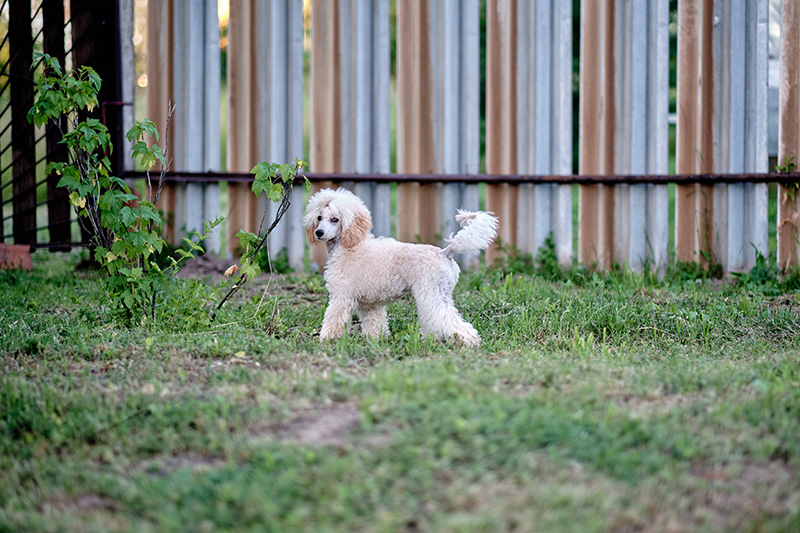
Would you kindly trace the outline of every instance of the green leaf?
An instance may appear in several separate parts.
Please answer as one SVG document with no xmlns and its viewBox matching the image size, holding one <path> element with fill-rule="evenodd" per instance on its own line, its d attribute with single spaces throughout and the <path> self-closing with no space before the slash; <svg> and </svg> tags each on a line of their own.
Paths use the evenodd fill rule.
<svg viewBox="0 0 800 533">
<path fill-rule="evenodd" d="M 296 167 L 292 164 L 284 164 L 279 166 L 279 171 L 281 179 L 284 183 L 291 183 L 295 176 Z"/>
</svg>

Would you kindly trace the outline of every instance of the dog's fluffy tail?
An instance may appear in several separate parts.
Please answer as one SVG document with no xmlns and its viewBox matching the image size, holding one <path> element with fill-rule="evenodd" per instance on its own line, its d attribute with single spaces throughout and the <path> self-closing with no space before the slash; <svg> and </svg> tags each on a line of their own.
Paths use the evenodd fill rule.
<svg viewBox="0 0 800 533">
<path fill-rule="evenodd" d="M 456 220 L 462 229 L 447 239 L 449 245 L 444 249 L 444 253 L 450 258 L 457 253 L 476 253 L 486 249 L 496 237 L 499 221 L 492 213 L 459 210 L 456 216 Z"/>
</svg>

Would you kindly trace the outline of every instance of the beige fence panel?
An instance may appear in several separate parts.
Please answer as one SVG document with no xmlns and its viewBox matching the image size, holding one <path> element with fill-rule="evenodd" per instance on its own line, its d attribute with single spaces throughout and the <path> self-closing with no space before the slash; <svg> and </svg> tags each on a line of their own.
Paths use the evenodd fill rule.
<svg viewBox="0 0 800 533">
<path fill-rule="evenodd" d="M 230 6 L 228 79 L 229 103 L 228 170 L 234 172 L 249 172 L 256 163 L 263 160 L 280 163 L 292 161 L 303 154 L 302 47 L 302 5 L 290 0 L 255 1 L 251 0 L 232 0 Z M 229 183 L 228 252 L 235 253 L 239 241 L 233 236 L 241 229 L 257 231 L 266 207 L 267 211 L 265 226 L 274 218 L 275 205 L 268 203 L 265 197 L 254 198 L 248 184 Z M 301 223 L 303 204 L 303 189 L 299 188 L 292 193 L 290 210 L 271 235 L 268 245 L 271 258 L 286 248 L 290 266 L 302 269 L 304 249 Z"/>
<path fill-rule="evenodd" d="M 667 1 L 633 2 L 621 1 L 605 3 L 584 2 L 582 9 L 582 27 L 580 133 L 580 174 L 666 174 L 668 158 L 668 30 L 669 14 Z M 579 261 L 607 268 L 615 262 L 641 271 L 645 263 L 663 273 L 667 265 L 668 231 L 668 198 L 666 185 L 638 184 L 617 186 L 585 185 L 580 187 L 579 236 Z"/>
<path fill-rule="evenodd" d="M 546 0 L 531 3 L 514 0 L 489 0 L 487 7 L 487 55 L 486 164 L 488 174 L 571 174 L 572 163 L 572 3 Z M 552 231 L 557 256 L 562 264 L 570 264 L 572 260 L 572 214 L 571 185 L 525 183 L 520 185 L 489 182 L 487 186 L 486 205 L 500 217 L 500 240 L 525 252 L 535 254 Z M 501 254 L 495 248 L 486 254 L 490 262 Z"/>
<path fill-rule="evenodd" d="M 322 173 L 387 174 L 390 170 L 390 136 L 389 113 L 390 57 L 389 0 L 340 0 L 334 1 L 320 0 L 312 2 L 311 125 L 311 171 Z M 362 198 L 370 209 L 373 217 L 373 232 L 377 235 L 389 235 L 391 231 L 390 185 L 364 181 L 344 184 Z M 312 262 L 322 266 L 327 255 L 322 247 L 314 247 L 311 252 Z M 322 183 L 314 186 L 314 190 L 339 184 Z"/>
<path fill-rule="evenodd" d="M 793 159 L 796 164 L 800 164 L 800 7 L 795 0 L 783 0 L 782 5 L 781 34 L 781 51 L 780 55 L 781 71 L 780 96 L 779 146 L 778 162 L 782 165 Z M 777 260 L 780 268 L 786 269 L 800 265 L 800 248 L 798 244 L 798 214 L 800 210 L 800 195 L 797 187 L 787 186 L 780 186 L 778 195 Z"/>
<path fill-rule="evenodd" d="M 580 64 L 579 151 L 579 174 L 613 174 L 615 166 L 616 100 L 614 93 L 615 76 L 614 37 L 615 7 L 613 2 L 582 1 L 581 17 L 582 23 Z M 614 259 L 614 222 L 615 188 L 602 185 L 582 185 L 579 198 L 578 260 L 589 265 L 594 264 L 608 269 Z"/>
<path fill-rule="evenodd" d="M 220 69 L 219 34 L 216 2 L 209 0 L 188 3 L 171 1 L 149 2 L 148 7 L 148 70 L 151 75 L 148 85 L 148 115 L 164 130 L 167 113 L 167 104 L 171 101 L 176 107 L 170 126 L 170 154 L 172 158 L 172 169 L 200 172 L 220 170 L 220 123 L 219 119 Z M 216 218 L 220 213 L 219 184 L 181 183 L 165 187 L 159 207 L 173 216 L 168 238 L 179 245 L 185 232 L 202 231 L 204 221 Z M 206 243 L 206 249 L 219 253 L 221 241 L 217 230 Z"/>
<path fill-rule="evenodd" d="M 766 172 L 767 168 L 767 0 L 742 0 L 727 2 L 704 1 L 695 3 L 686 2 L 679 4 L 679 40 L 677 169 L 678 173 Z M 720 185 L 680 185 L 676 190 L 676 260 L 683 261 L 713 262 L 721 264 L 724 271 L 747 271 L 755 265 L 756 252 L 767 256 L 768 192 L 766 184 Z"/>
<path fill-rule="evenodd" d="M 174 102 L 174 81 L 172 73 L 174 72 L 173 37 L 173 0 L 166 0 L 162 2 L 148 2 L 147 62 L 148 80 L 147 116 L 158 124 L 163 136 L 168 112 L 167 108 L 170 101 Z M 168 222 L 165 226 L 165 239 L 169 242 L 175 242 L 175 229 L 172 220 L 175 210 L 175 196 L 176 186 L 172 184 L 165 184 L 157 207 L 165 213 Z M 171 127 L 167 138 L 162 138 L 161 147 L 168 143 L 170 147 L 175 145 L 175 128 Z"/>
<path fill-rule="evenodd" d="M 486 169 L 488 174 L 517 174 L 518 157 L 517 128 L 517 85 L 516 81 L 517 55 L 518 0 L 488 0 L 487 7 L 486 97 L 487 101 L 486 118 Z M 517 246 L 518 185 L 487 183 L 486 207 L 497 215 L 500 221 L 498 237 L 502 243 Z M 502 255 L 491 247 L 486 254 L 488 264 Z"/>
<path fill-rule="evenodd" d="M 479 1 L 423 0 L 398 3 L 398 135 L 397 158 L 398 172 L 409 174 L 455 173 L 477 173 L 479 164 Z M 443 238 L 455 230 L 454 215 L 457 208 L 478 209 L 477 185 L 400 183 L 398 187 L 398 210 L 397 233 L 400 240 L 441 243 Z"/>
</svg>

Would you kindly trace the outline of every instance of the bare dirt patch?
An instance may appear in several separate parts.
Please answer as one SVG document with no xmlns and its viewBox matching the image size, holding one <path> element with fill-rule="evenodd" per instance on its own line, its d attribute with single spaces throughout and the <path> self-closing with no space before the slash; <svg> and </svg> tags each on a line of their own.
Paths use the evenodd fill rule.
<svg viewBox="0 0 800 533">
<path fill-rule="evenodd" d="M 182 278 L 202 280 L 208 278 L 217 281 L 225 278 L 224 272 L 232 265 L 238 264 L 238 260 L 224 258 L 208 253 L 190 259 L 185 262 L 179 270 L 177 275 Z"/>
<path fill-rule="evenodd" d="M 357 408 L 349 404 L 336 404 L 329 406 L 319 406 L 310 408 L 287 422 L 279 425 L 269 422 L 262 426 L 251 429 L 251 443 L 256 445 L 263 442 L 276 441 L 283 441 L 310 446 L 329 446 L 340 447 L 346 445 L 352 432 L 360 427 L 363 416 Z"/>
<path fill-rule="evenodd" d="M 340 446 L 345 444 L 348 436 L 361 425 L 362 415 L 360 411 L 351 405 L 342 404 L 320 409 L 316 409 L 312 411 L 294 419 L 284 426 L 277 429 L 276 437 L 281 440 L 289 440 L 300 444 L 312 446 L 323 446 L 327 445 Z"/>
<path fill-rule="evenodd" d="M 797 484 L 798 469 L 781 461 L 758 462 L 753 461 L 723 467 L 715 464 L 697 463 L 691 465 L 684 490 L 664 494 L 656 485 L 647 485 L 641 489 L 635 508 L 646 511 L 644 516 L 635 511 L 616 516 L 611 529 L 648 532 L 664 531 L 687 532 L 701 530 L 730 531 L 758 529 L 758 523 L 762 521 L 787 519 L 797 513 L 800 502 L 800 488 Z"/>
<path fill-rule="evenodd" d="M 144 462 L 137 468 L 150 475 L 161 477 L 168 475 L 183 469 L 188 469 L 195 473 L 208 471 L 222 466 L 224 462 L 221 458 L 207 457 L 195 454 L 184 454 L 186 455 L 172 456 L 152 459 Z"/>
</svg>

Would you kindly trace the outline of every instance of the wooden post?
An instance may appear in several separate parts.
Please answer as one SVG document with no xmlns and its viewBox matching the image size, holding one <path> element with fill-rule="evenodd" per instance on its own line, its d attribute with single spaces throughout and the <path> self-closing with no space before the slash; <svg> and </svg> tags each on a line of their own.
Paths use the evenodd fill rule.
<svg viewBox="0 0 800 533">
<path fill-rule="evenodd" d="M 339 75 L 339 43 L 340 39 L 338 9 L 339 0 L 322 1 L 318 0 L 312 3 L 311 17 L 312 37 L 311 72 L 311 138 L 310 169 L 322 173 L 335 172 L 341 165 L 341 152 L 336 149 L 337 139 L 336 132 L 341 129 L 341 108 L 338 104 L 341 88 Z M 326 261 L 327 253 L 323 246 L 312 246 L 310 250 L 311 262 L 322 269 Z M 332 182 L 321 182 L 312 186 L 312 194 L 324 188 L 334 188 L 339 185 Z"/>
<path fill-rule="evenodd" d="M 486 99 L 487 103 L 486 118 L 486 165 L 488 174 L 517 174 L 517 122 L 516 117 L 517 101 L 517 56 L 517 0 L 497 0 L 489 2 L 487 10 L 487 76 Z M 518 209 L 517 186 L 487 183 L 486 207 L 497 215 L 500 221 L 499 238 L 504 244 L 516 246 Z M 486 255 L 487 265 L 502 255 L 494 248 L 489 248 Z"/>
<path fill-rule="evenodd" d="M 8 36 L 10 52 L 9 64 L 11 111 L 12 169 L 13 217 L 12 221 L 14 244 L 34 244 L 36 240 L 36 214 L 35 145 L 34 126 L 27 121 L 27 111 L 33 103 L 34 87 L 30 81 L 33 46 L 31 27 L 31 0 L 9 0 L 9 23 Z"/>
<path fill-rule="evenodd" d="M 784 0 L 782 4 L 780 61 L 781 65 L 779 134 L 778 164 L 783 165 L 792 159 L 796 165 L 800 164 L 800 8 L 794 0 Z M 779 268 L 784 269 L 797 268 L 799 264 L 800 250 L 798 246 L 798 213 L 800 213 L 800 196 L 796 187 L 779 186 L 778 196 L 777 259 Z"/>
<path fill-rule="evenodd" d="M 615 1 L 605 3 L 584 0 L 582 8 L 580 119 L 579 150 L 579 174 L 599 173 L 604 174 L 614 173 L 615 161 L 616 101 L 615 85 L 614 28 Z M 580 186 L 579 209 L 578 260 L 586 264 L 608 268 L 614 260 L 614 189 L 601 185 Z"/>
<path fill-rule="evenodd" d="M 251 106 L 254 100 L 253 91 L 257 82 L 254 78 L 257 71 L 252 64 L 255 45 L 253 34 L 255 30 L 256 16 L 252 0 L 231 0 L 229 9 L 228 46 L 228 97 L 229 101 L 227 166 L 230 172 L 250 172 L 255 155 L 255 148 L 257 141 L 257 132 L 254 124 L 255 114 Z M 235 236 L 239 230 L 256 231 L 259 201 L 251 194 L 249 184 L 235 183 L 228 183 L 228 255 L 238 255 L 239 242 Z"/>
<path fill-rule="evenodd" d="M 397 3 L 397 15 L 398 121 L 397 171 L 401 173 L 434 173 L 436 169 L 435 138 L 434 131 L 433 72 L 431 43 L 431 3 L 427 0 Z M 432 243 L 437 241 L 437 184 L 402 183 L 398 185 L 398 217 L 397 228 L 398 238 L 403 241 Z"/>
<path fill-rule="evenodd" d="M 679 6 L 678 69 L 677 92 L 678 97 L 676 167 L 677 173 L 711 173 L 714 167 L 713 134 L 713 94 L 714 89 L 713 64 L 713 0 L 702 0 L 702 2 L 682 2 Z M 675 241 L 676 245 L 676 260 L 680 262 L 697 262 L 705 266 L 718 260 L 714 251 L 713 241 L 714 187 L 706 185 L 678 185 L 676 189 Z"/>
</svg>

